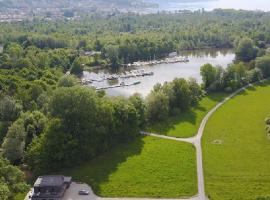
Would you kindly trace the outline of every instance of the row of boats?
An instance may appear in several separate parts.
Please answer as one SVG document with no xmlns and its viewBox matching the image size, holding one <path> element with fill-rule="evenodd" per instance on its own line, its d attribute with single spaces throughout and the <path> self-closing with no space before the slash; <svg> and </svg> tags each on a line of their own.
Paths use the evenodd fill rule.
<svg viewBox="0 0 270 200">
<path fill-rule="evenodd" d="M 135 85 L 137 85 L 141 83 L 140 81 L 135 81 L 137 82 L 129 83 L 121 82 L 120 84 L 109 86 L 99 87 L 95 87 L 96 90 L 103 90 L 112 88 L 123 87 Z"/>
<path fill-rule="evenodd" d="M 177 56 L 175 57 L 162 59 L 162 60 L 143 61 L 134 62 L 134 63 L 127 64 L 128 67 L 135 67 L 148 66 L 160 64 L 165 64 L 163 63 L 168 64 L 172 63 L 185 62 L 183 63 L 189 62 L 189 61 L 188 57 Z"/>
<path fill-rule="evenodd" d="M 154 75 L 154 72 L 150 71 L 146 71 L 143 69 L 139 69 L 137 70 L 127 71 L 121 74 L 115 74 L 109 75 L 103 74 L 102 76 L 98 77 L 85 77 L 81 79 L 82 84 L 90 84 L 94 82 L 102 82 L 108 80 L 118 80 L 119 78 L 124 79 L 130 78 L 137 77 L 151 76 Z"/>
</svg>

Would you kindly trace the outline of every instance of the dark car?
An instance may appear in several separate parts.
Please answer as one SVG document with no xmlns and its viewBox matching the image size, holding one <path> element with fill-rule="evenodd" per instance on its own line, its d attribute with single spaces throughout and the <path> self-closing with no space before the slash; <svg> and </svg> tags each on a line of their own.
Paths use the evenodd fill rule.
<svg viewBox="0 0 270 200">
<path fill-rule="evenodd" d="M 77 193 L 80 195 L 89 195 L 89 191 L 85 190 L 81 190 Z"/>
</svg>

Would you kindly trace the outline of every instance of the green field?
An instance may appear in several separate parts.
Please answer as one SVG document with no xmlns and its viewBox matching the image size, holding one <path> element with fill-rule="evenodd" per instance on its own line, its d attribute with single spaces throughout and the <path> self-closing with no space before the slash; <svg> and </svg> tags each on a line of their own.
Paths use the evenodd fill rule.
<svg viewBox="0 0 270 200">
<path fill-rule="evenodd" d="M 197 134 L 197 131 L 199 127 L 200 123 L 205 115 L 219 102 L 225 97 L 229 94 L 223 93 L 214 93 L 208 95 L 201 100 L 197 106 L 193 108 L 189 111 L 185 112 L 173 117 L 171 117 L 166 120 L 165 121 L 151 124 L 148 126 L 146 131 L 150 132 L 169 136 L 186 138 L 187 137 L 191 137 Z"/>
<path fill-rule="evenodd" d="M 266 116 L 270 114 L 270 82 L 266 82 L 269 84 L 263 84 L 248 89 L 227 102 L 212 116 L 207 124 L 204 134 L 203 141 L 203 156 L 206 187 L 206 192 L 210 195 L 210 199 L 219 200 L 254 200 L 260 197 L 270 197 L 270 141 L 266 133 L 264 120 Z"/>
<path fill-rule="evenodd" d="M 197 191 L 196 164 L 195 159 L 195 149 L 191 144 L 168 140 L 161 139 L 153 137 L 139 137 L 134 142 L 120 145 L 109 152 L 81 166 L 64 173 L 67 174 L 72 175 L 74 179 L 87 183 L 93 187 L 94 192 L 100 196 L 107 197 L 165 197 L 169 198 L 188 197 L 195 195 Z"/>
</svg>

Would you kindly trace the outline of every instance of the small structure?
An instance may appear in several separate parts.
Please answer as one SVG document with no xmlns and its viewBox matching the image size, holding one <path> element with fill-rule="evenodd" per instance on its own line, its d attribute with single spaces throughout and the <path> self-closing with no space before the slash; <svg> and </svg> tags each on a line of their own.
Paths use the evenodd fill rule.
<svg viewBox="0 0 270 200">
<path fill-rule="evenodd" d="M 99 55 L 102 53 L 99 51 L 80 51 L 80 55 L 83 56 L 90 56 Z"/>
<path fill-rule="evenodd" d="M 176 57 L 178 55 L 177 52 L 172 52 L 170 53 L 169 53 L 168 57 L 171 58 Z"/>
<path fill-rule="evenodd" d="M 33 192 L 33 193 L 30 197 L 31 200 L 61 200 L 61 199 L 64 195 L 67 189 L 69 188 L 72 181 L 72 179 L 71 177 L 67 177 L 60 175 L 52 175 L 48 176 L 39 176 L 34 185 Z"/>
</svg>

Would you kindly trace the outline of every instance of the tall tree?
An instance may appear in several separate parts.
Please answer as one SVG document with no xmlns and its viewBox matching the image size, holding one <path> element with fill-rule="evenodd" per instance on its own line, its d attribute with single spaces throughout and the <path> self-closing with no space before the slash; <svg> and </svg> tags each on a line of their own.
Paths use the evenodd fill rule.
<svg viewBox="0 0 270 200">
<path fill-rule="evenodd" d="M 254 42 L 249 38 L 244 38 L 240 40 L 238 45 L 236 49 L 236 53 L 237 59 L 238 60 L 245 62 L 248 62 L 255 59 L 257 57 L 258 49 L 254 44 Z"/>
</svg>

